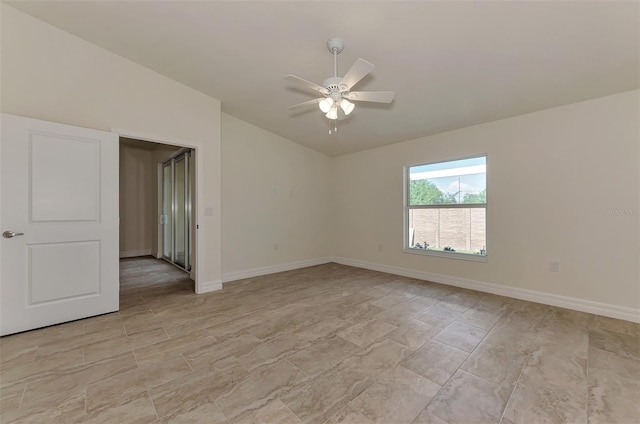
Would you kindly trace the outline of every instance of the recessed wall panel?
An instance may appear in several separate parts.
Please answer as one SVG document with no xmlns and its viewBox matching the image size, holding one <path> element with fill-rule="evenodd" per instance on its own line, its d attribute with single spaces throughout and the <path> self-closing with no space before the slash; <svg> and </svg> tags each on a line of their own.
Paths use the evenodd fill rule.
<svg viewBox="0 0 640 424">
<path fill-rule="evenodd" d="M 96 294 L 100 292 L 100 241 L 95 241 L 42 244 L 28 246 L 29 254 L 29 304 L 32 305 Z"/>
<path fill-rule="evenodd" d="M 100 145 L 97 140 L 72 138 L 53 134 L 32 133 L 30 139 L 30 168 L 31 180 L 30 194 L 31 220 L 35 222 L 42 221 L 98 221 L 100 208 Z"/>
</svg>

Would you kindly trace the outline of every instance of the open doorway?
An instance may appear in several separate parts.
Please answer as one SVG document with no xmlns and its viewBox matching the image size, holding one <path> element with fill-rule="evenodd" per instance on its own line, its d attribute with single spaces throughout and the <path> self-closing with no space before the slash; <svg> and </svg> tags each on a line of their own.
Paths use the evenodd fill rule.
<svg viewBox="0 0 640 424">
<path fill-rule="evenodd" d="M 120 263 L 121 303 L 133 302 L 137 299 L 155 297 L 160 294 L 186 290 L 193 293 L 195 288 L 192 264 L 195 256 L 193 204 L 191 193 L 195 193 L 195 150 L 183 147 L 124 137 L 120 137 L 120 228 Z M 169 180 L 165 179 L 165 168 L 171 171 Z"/>
</svg>

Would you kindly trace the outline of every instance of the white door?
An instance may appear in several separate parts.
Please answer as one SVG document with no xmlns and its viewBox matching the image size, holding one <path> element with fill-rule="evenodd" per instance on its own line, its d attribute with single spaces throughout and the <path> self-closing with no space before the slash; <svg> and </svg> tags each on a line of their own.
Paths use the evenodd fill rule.
<svg viewBox="0 0 640 424">
<path fill-rule="evenodd" d="M 119 308 L 118 218 L 118 138 L 115 134 L 10 115 L 1 114 L 0 160 L 0 272 L 0 336 L 8 334 L 115 311 Z"/>
</svg>

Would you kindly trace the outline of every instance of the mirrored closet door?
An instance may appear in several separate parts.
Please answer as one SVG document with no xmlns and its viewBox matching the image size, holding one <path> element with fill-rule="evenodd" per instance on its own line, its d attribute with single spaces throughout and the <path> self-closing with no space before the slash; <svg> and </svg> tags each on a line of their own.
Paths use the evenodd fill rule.
<svg viewBox="0 0 640 424">
<path fill-rule="evenodd" d="M 163 258 L 188 271 L 191 269 L 191 197 L 191 151 L 186 151 L 162 164 L 162 192 L 163 196 L 161 220 L 163 241 Z"/>
</svg>

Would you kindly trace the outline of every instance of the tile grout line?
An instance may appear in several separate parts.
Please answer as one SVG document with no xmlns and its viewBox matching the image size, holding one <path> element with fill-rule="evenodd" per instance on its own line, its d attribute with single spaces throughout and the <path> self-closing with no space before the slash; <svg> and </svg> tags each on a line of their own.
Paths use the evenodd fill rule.
<svg viewBox="0 0 640 424">
<path fill-rule="evenodd" d="M 504 415 L 506 412 L 513 396 L 518 386 L 520 379 L 525 368 L 527 363 L 528 363 L 531 358 L 531 354 L 527 355 L 527 359 L 523 362 L 523 366 L 522 366 L 513 388 L 505 405 L 503 409 L 501 414 L 500 423 L 502 423 L 504 418 Z"/>
<path fill-rule="evenodd" d="M 278 400 L 279 400 L 286 409 L 291 412 L 291 414 L 297 418 L 301 422 L 303 422 L 302 419 L 289 408 L 288 405 L 279 398 L 274 398 Z"/>
<path fill-rule="evenodd" d="M 156 415 L 156 421 L 160 419 L 162 417 L 160 417 L 155 404 L 153 401 L 149 388 L 148 388 L 144 391 L 146 391 L 148 397 L 150 402 L 151 402 L 153 408 Z"/>
<path fill-rule="evenodd" d="M 471 356 L 482 344 L 491 332 L 496 326 L 504 317 L 503 315 L 501 318 L 497 320 L 487 332 L 487 333 L 480 342 L 476 346 L 472 351 L 468 353 L 467 357 L 460 365 L 452 374 L 449 378 L 441 387 L 438 391 L 427 404 L 423 409 L 424 412 L 431 403 L 438 395 L 440 392 L 453 377 L 458 371 L 464 372 L 475 376 L 476 377 L 493 384 L 487 380 L 461 368 L 464 364 Z M 456 321 L 459 317 L 458 317 L 449 324 L 445 329 L 449 327 L 452 323 Z M 434 339 L 438 335 L 434 335 L 430 341 Z M 434 414 L 438 418 L 446 422 L 445 420 Z M 443 329 L 441 332 L 445 330 Z"/>
<path fill-rule="evenodd" d="M 225 418 L 225 421 L 229 421 L 230 419 L 227 415 L 222 409 L 218 403 L 218 398 L 214 399 L 213 400 L 209 394 L 209 398 L 222 414 Z M 233 390 L 230 392 L 229 392 L 230 394 Z"/>
<path fill-rule="evenodd" d="M 540 338 L 540 334 L 536 334 L 536 336 L 533 342 L 533 351 L 527 355 L 526 359 L 524 360 L 517 379 L 506 403 L 501 414 L 500 422 L 501 424 L 504 418 L 504 415 L 507 411 L 510 402 L 517 388 L 523 373 L 527 365 L 532 359 L 533 352 L 536 350 L 538 339 Z M 543 323 L 547 318 L 546 314 L 540 319 L 538 324 L 544 327 Z"/>
<path fill-rule="evenodd" d="M 293 367 L 297 369 L 305 375 L 308 379 L 302 384 L 306 384 L 308 382 L 313 380 L 315 378 L 313 378 L 306 372 L 299 367 L 289 361 L 289 357 L 285 357 L 284 360 L 286 362 Z"/>
<path fill-rule="evenodd" d="M 21 408 L 23 403 L 23 402 L 27 387 L 27 380 L 26 382 L 25 380 L 24 385 L 20 399 L 20 400 L 18 404 L 18 408 L 15 409 L 17 409 Z"/>
<path fill-rule="evenodd" d="M 133 356 L 136 363 L 136 367 L 139 368 L 139 364 L 137 356 L 134 349 L 132 349 L 131 352 Z"/>
<path fill-rule="evenodd" d="M 184 352 L 183 351 L 180 355 L 185 361 L 190 369 L 190 372 L 193 372 L 194 370 L 193 366 L 191 364 L 188 359 L 184 356 Z"/>
<path fill-rule="evenodd" d="M 350 406 L 352 402 L 353 402 L 361 396 L 370 388 L 367 388 L 367 390 L 365 390 L 358 395 L 329 417 L 325 420 L 322 422 L 325 423 L 327 422 L 344 410 Z M 375 382 L 372 386 L 376 384 Z"/>
<path fill-rule="evenodd" d="M 590 354 L 589 354 L 591 342 L 590 337 L 591 330 L 587 327 L 587 341 L 586 358 L 586 362 L 585 366 L 586 370 L 586 386 L 585 401 L 585 405 L 586 409 L 585 414 L 587 420 L 587 424 L 589 421 L 589 402 L 590 394 L 589 373 L 590 369 L 589 364 Z"/>
<path fill-rule="evenodd" d="M 172 338 L 166 330 L 163 324 L 161 327 L 165 333 L 167 335 L 168 339 L 172 339 Z"/>
</svg>

